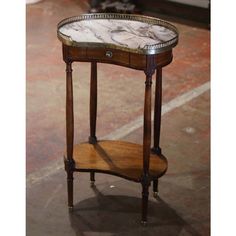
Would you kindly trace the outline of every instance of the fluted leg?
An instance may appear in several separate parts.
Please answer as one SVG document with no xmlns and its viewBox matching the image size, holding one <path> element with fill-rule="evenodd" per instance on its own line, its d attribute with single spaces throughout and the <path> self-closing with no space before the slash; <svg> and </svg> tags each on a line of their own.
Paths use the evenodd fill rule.
<svg viewBox="0 0 236 236">
<path fill-rule="evenodd" d="M 67 174 L 67 182 L 68 198 L 68 205 L 69 209 L 72 209 L 73 207 L 73 171 L 68 171 Z"/>
<path fill-rule="evenodd" d="M 154 133 L 153 137 L 154 139 L 153 141 L 154 145 L 152 149 L 152 152 L 156 154 L 161 154 L 160 142 L 160 138 L 161 120 L 161 115 L 162 97 L 162 68 L 157 68 L 156 71 L 156 79 L 155 98 L 154 119 Z M 156 199 L 158 196 L 158 180 L 157 178 L 153 180 L 153 195 Z"/>
<path fill-rule="evenodd" d="M 145 91 L 144 112 L 144 116 L 143 137 L 143 173 L 141 181 L 142 187 L 142 223 L 145 224 L 147 223 L 148 200 L 148 194 L 149 194 L 148 190 L 150 185 L 149 166 L 150 156 L 151 134 L 151 94 L 152 80 L 152 76 L 155 71 L 154 68 L 155 60 L 155 56 L 151 56 L 153 55 L 147 57 L 147 67 L 145 71 L 146 76 L 145 87 Z"/>
<path fill-rule="evenodd" d="M 147 219 L 148 203 L 148 199 L 149 193 L 148 188 L 149 190 L 149 184 L 145 183 L 142 183 L 142 218 L 141 223 L 145 226 L 147 223 Z"/>
<path fill-rule="evenodd" d="M 97 142 L 96 133 L 96 127 L 97 109 L 97 64 L 96 62 L 92 62 L 91 65 L 91 72 L 90 91 L 90 134 L 89 141 L 91 144 L 95 144 Z"/>
<path fill-rule="evenodd" d="M 90 144 L 94 144 L 97 142 L 96 131 L 96 127 L 97 109 L 97 63 L 95 62 L 91 62 L 91 72 L 90 91 L 90 131 L 89 142 Z M 95 172 L 90 172 L 90 179 L 91 187 L 94 186 L 95 180 Z"/>
<path fill-rule="evenodd" d="M 65 168 L 67 172 L 67 180 L 68 200 L 68 206 L 71 210 L 73 207 L 73 173 L 75 164 L 73 158 L 73 151 L 74 131 L 74 124 L 73 103 L 73 94 L 72 73 L 72 67 L 71 62 L 67 62 L 66 65 L 66 137 L 67 151 L 67 155 L 65 159 Z"/>
<path fill-rule="evenodd" d="M 157 68 L 156 73 L 156 82 L 155 95 L 155 99 L 154 118 L 154 136 L 153 134 L 154 140 L 154 146 L 152 149 L 153 152 L 157 154 L 161 154 L 160 142 L 160 138 L 161 120 L 161 115 L 162 97 L 162 68 Z"/>
</svg>

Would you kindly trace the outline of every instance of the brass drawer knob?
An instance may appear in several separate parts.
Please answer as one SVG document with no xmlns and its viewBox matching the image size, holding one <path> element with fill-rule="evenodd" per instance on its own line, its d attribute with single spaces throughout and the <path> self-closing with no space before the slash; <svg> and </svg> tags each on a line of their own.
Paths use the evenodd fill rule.
<svg viewBox="0 0 236 236">
<path fill-rule="evenodd" d="M 113 54 L 111 51 L 106 51 L 106 57 L 111 58 L 112 58 Z"/>
</svg>

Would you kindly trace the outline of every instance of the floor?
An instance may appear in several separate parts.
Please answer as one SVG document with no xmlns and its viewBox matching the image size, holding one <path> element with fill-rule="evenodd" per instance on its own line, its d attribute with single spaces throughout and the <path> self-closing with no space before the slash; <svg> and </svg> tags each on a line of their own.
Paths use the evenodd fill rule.
<svg viewBox="0 0 236 236">
<path fill-rule="evenodd" d="M 64 18 L 87 12 L 88 4 L 86 0 L 45 0 L 39 3 L 27 6 L 26 26 L 27 30 L 27 179 L 27 236 L 58 235 L 160 235 L 164 236 L 186 235 L 203 236 L 210 235 L 210 82 L 210 34 L 208 30 L 173 22 L 178 27 L 180 34 L 179 44 L 174 50 L 174 61 L 163 70 L 163 108 L 161 142 L 163 153 L 168 159 L 169 165 L 168 171 L 160 180 L 160 190 L 159 199 L 153 198 L 150 190 L 149 213 L 148 224 L 145 228 L 140 226 L 141 194 L 141 185 L 110 175 L 96 174 L 96 188 L 90 187 L 88 174 L 80 173 L 75 175 L 75 210 L 72 214 L 67 211 L 66 182 L 66 177 L 63 167 L 62 158 L 65 146 L 65 65 L 62 59 L 61 45 L 56 36 L 56 24 Z M 98 64 L 98 107 L 97 136 L 103 138 L 120 139 L 138 143 L 142 143 L 142 116 L 143 108 L 144 76 L 142 72 L 111 65 Z M 78 63 L 73 65 L 75 105 L 75 142 L 87 140 L 89 132 L 88 112 L 89 108 L 89 79 L 90 67 L 89 63 Z M 124 90 L 124 83 L 130 85 Z"/>
</svg>

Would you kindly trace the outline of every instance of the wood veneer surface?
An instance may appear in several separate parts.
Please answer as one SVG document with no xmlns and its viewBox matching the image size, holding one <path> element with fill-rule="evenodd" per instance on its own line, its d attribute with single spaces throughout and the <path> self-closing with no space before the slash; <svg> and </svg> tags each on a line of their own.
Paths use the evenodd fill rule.
<svg viewBox="0 0 236 236">
<path fill-rule="evenodd" d="M 142 145 L 121 141 L 100 141 L 95 144 L 84 143 L 75 145 L 74 147 L 73 158 L 75 162 L 75 168 L 80 171 L 96 170 L 99 172 L 106 172 L 138 181 L 140 181 L 141 176 L 143 172 L 143 149 Z M 150 170 L 149 172 L 152 177 L 159 177 L 164 174 L 167 168 L 167 162 L 166 158 L 162 155 L 150 154 Z"/>
</svg>

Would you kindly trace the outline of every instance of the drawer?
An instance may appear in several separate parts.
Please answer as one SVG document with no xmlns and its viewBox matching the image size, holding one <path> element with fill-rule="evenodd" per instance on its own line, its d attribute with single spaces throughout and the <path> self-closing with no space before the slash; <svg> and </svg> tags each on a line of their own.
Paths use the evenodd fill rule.
<svg viewBox="0 0 236 236">
<path fill-rule="evenodd" d="M 87 48 L 87 58 L 92 59 L 99 60 L 97 61 L 112 62 L 119 64 L 122 64 L 129 65 L 129 52 L 127 52 L 115 49 L 103 48 Z"/>
</svg>

